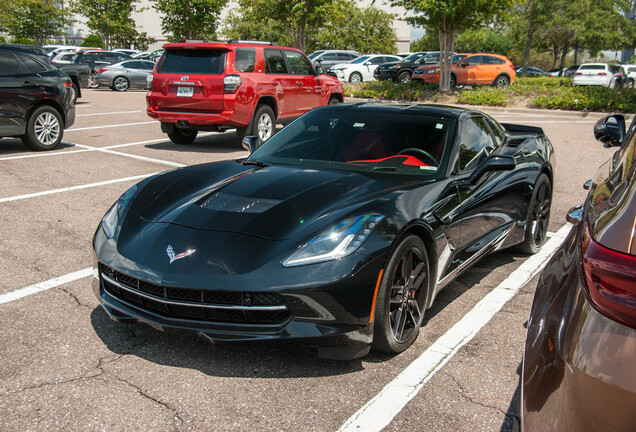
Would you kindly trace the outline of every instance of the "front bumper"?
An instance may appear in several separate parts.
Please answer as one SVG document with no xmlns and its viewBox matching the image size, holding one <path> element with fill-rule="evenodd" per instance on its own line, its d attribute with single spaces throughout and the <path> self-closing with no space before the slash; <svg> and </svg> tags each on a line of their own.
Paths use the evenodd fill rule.
<svg viewBox="0 0 636 432">
<path fill-rule="evenodd" d="M 384 69 L 380 70 L 377 67 L 374 71 L 373 75 L 376 80 L 387 80 L 391 81 L 395 79 L 397 72 L 397 70 L 389 69 Z"/>
<path fill-rule="evenodd" d="M 231 275 L 222 279 L 227 283 L 210 283 L 214 290 L 166 287 L 154 284 L 143 277 L 143 271 L 137 274 L 129 267 L 125 271 L 115 270 L 110 262 L 106 265 L 94 255 L 94 274 L 92 288 L 101 305 L 113 320 L 121 322 L 143 322 L 161 331 L 191 334 L 215 341 L 284 340 L 293 339 L 311 348 L 317 348 L 320 357 L 345 359 L 358 358 L 368 353 L 373 334 L 373 326 L 370 319 L 374 290 L 378 275 L 383 265 L 383 259 L 364 258 L 357 264 L 355 254 L 348 263 L 329 263 L 321 269 L 336 268 L 336 272 L 328 272 L 320 269 L 286 268 L 295 275 L 281 278 L 262 277 L 258 286 L 253 282 L 259 278 Z M 341 278 L 336 274 L 348 267 L 350 271 Z M 314 275 L 302 280 L 302 273 Z M 265 297 L 274 300 L 261 300 Z"/>
</svg>

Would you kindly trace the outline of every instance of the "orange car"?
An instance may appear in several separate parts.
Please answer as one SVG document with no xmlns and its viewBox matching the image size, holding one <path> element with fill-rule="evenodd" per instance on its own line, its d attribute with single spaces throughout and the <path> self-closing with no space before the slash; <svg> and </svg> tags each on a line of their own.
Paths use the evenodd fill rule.
<svg viewBox="0 0 636 432">
<path fill-rule="evenodd" d="M 451 87 L 459 85 L 493 85 L 499 87 L 504 87 L 514 82 L 516 78 L 516 74 L 513 63 L 503 55 L 487 53 L 462 53 L 453 56 L 453 64 L 451 70 Z M 434 65 L 427 65 L 418 67 L 414 72 L 412 78 L 414 80 L 421 80 L 426 83 L 439 83 L 439 64 Z"/>
</svg>

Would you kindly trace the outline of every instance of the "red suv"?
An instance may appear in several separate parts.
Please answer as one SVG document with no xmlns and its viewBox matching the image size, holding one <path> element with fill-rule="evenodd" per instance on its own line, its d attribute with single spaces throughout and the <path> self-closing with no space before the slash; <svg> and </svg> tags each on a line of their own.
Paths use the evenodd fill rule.
<svg viewBox="0 0 636 432">
<path fill-rule="evenodd" d="M 183 41 L 164 45 L 165 52 L 155 67 L 151 86 L 147 96 L 147 114 L 160 121 L 162 129 L 175 144 L 189 144 L 196 138 L 198 131 L 222 131 L 235 128 L 238 136 L 257 135 L 263 143 L 274 134 L 276 122 L 286 123 L 313 108 L 324 105 L 343 102 L 343 86 L 336 78 L 322 74 L 322 68 L 315 68 L 303 53 L 296 49 L 263 42 L 243 42 L 233 40 L 228 43 Z"/>
</svg>

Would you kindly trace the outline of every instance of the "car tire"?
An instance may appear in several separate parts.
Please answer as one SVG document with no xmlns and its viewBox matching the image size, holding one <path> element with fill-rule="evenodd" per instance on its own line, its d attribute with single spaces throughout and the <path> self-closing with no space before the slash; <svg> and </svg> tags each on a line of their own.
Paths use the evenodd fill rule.
<svg viewBox="0 0 636 432">
<path fill-rule="evenodd" d="M 392 254 L 384 271 L 377 296 L 375 314 L 372 348 L 379 351 L 395 354 L 405 350 L 416 340 L 424 316 L 426 300 L 430 281 L 430 269 L 426 248 L 422 240 L 417 235 L 409 235 L 401 241 Z"/>
<path fill-rule="evenodd" d="M 634 80 L 632 79 L 628 79 L 626 82 L 626 88 L 633 88 L 634 86 Z"/>
<path fill-rule="evenodd" d="M 359 83 L 363 81 L 362 75 L 361 74 L 357 72 L 353 72 L 349 77 L 349 82 L 354 83 Z"/>
<path fill-rule="evenodd" d="M 196 139 L 198 132 L 197 130 L 185 129 L 181 129 L 174 127 L 172 131 L 167 133 L 168 137 L 174 144 L 183 145 L 192 143 Z"/>
<path fill-rule="evenodd" d="M 411 74 L 407 71 L 403 71 L 397 75 L 396 81 L 402 83 L 409 83 L 411 80 Z"/>
<path fill-rule="evenodd" d="M 75 104 L 78 98 L 79 91 L 75 83 L 73 83 L 71 88 L 73 93 L 72 94 L 72 98 L 73 104 Z"/>
<path fill-rule="evenodd" d="M 516 248 L 521 252 L 528 254 L 534 254 L 538 252 L 545 242 L 547 233 L 550 213 L 552 192 L 550 180 L 546 174 L 540 174 L 534 186 L 533 194 L 529 206 L 525 224 L 525 232 L 524 241 Z"/>
<path fill-rule="evenodd" d="M 331 96 L 328 102 L 328 105 L 334 105 L 339 104 L 342 102 L 335 96 Z"/>
<path fill-rule="evenodd" d="M 276 123 L 276 119 L 273 110 L 267 105 L 259 105 L 256 111 L 252 122 L 250 135 L 258 136 L 261 144 L 268 140 L 275 133 Z"/>
<path fill-rule="evenodd" d="M 130 84 L 128 79 L 122 76 L 119 76 L 113 79 L 113 81 L 112 87 L 111 87 L 113 90 L 122 92 L 127 90 L 129 88 Z"/>
<path fill-rule="evenodd" d="M 43 151 L 55 149 L 60 143 L 63 137 L 64 125 L 61 115 L 56 109 L 50 106 L 40 106 L 34 110 L 29 118 L 25 135 L 20 137 L 24 145 L 32 150 L 39 151 Z"/>
<path fill-rule="evenodd" d="M 492 85 L 495 87 L 501 88 L 505 88 L 509 86 L 510 84 L 510 79 L 508 76 L 504 75 L 499 75 L 495 80 Z"/>
<path fill-rule="evenodd" d="M 450 81 L 450 88 L 454 88 L 457 87 L 457 79 L 455 75 L 453 74 L 451 74 Z"/>
</svg>

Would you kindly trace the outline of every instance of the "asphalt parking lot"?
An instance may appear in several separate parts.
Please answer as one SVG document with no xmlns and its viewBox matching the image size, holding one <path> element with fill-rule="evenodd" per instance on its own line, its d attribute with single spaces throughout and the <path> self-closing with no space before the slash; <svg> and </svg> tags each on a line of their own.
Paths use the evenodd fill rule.
<svg viewBox="0 0 636 432">
<path fill-rule="evenodd" d="M 162 333 L 144 325 L 114 323 L 98 305 L 91 289 L 91 238 L 103 215 L 124 190 L 148 175 L 178 167 L 246 156 L 234 132 L 202 134 L 192 145 L 176 146 L 168 141 L 158 124 L 145 115 L 145 91 L 120 93 L 101 89 L 85 91 L 77 106 L 75 126 L 65 132 L 63 144 L 56 151 L 41 153 L 28 152 L 18 139 L 0 139 L 0 431 L 30 430 L 187 431 L 215 430 L 314 431 L 356 430 L 511 431 L 518 395 L 518 383 L 527 319 L 537 279 L 536 272 L 566 233 L 565 216 L 569 207 L 581 203 L 587 193 L 581 187 L 614 152 L 594 140 L 591 129 L 600 115 L 511 109 L 487 109 L 498 121 L 542 126 L 554 146 L 557 160 L 548 251 L 534 259 L 505 250 L 487 257 L 444 290 L 427 313 L 418 339 L 411 348 L 397 357 L 373 353 L 361 360 L 346 362 L 322 360 L 292 344 L 269 343 L 211 344 L 203 340 Z"/>
</svg>

